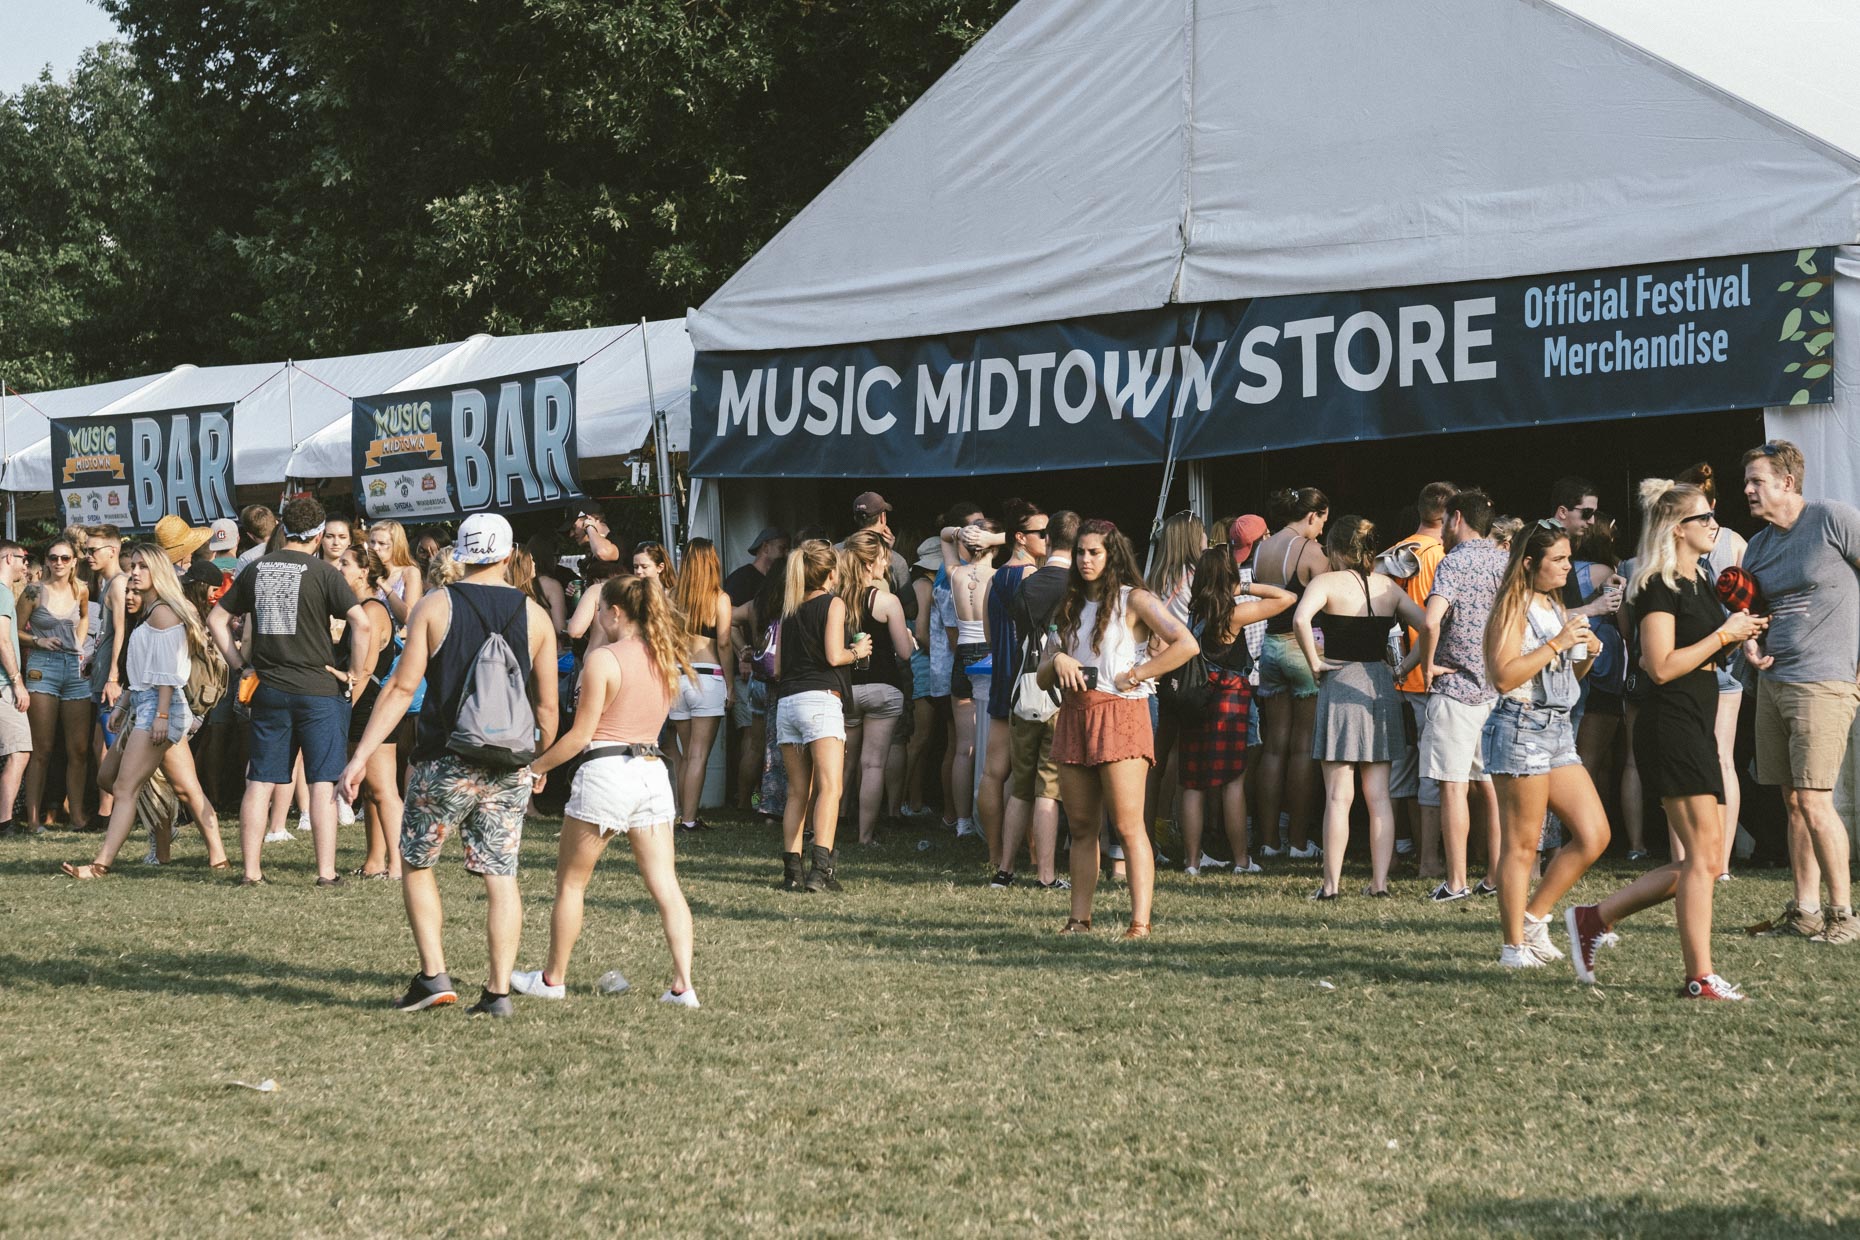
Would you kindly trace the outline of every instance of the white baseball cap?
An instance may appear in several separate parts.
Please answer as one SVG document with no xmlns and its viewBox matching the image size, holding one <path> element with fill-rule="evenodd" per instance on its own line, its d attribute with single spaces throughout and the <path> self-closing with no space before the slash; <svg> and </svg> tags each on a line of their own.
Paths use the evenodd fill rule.
<svg viewBox="0 0 1860 1240">
<path fill-rule="evenodd" d="M 236 550 L 239 539 L 239 528 L 237 522 L 229 518 L 220 518 L 211 523 L 212 534 L 207 545 L 209 550 L 216 552 L 224 552 Z"/>
<path fill-rule="evenodd" d="M 514 535 L 511 525 L 503 516 L 493 513 L 478 513 L 469 516 L 461 523 L 456 538 L 453 558 L 460 563 L 471 565 L 493 564 L 509 558 L 514 548 Z"/>
</svg>

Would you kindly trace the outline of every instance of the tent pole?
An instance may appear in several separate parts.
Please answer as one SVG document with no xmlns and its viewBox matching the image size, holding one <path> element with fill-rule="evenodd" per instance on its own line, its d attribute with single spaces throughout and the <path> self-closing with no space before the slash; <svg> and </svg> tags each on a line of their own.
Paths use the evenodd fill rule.
<svg viewBox="0 0 1860 1240">
<path fill-rule="evenodd" d="M 648 340 L 648 322 L 643 316 L 640 321 L 642 353 L 652 419 L 655 450 L 655 479 L 658 486 L 662 543 L 668 555 L 677 560 L 677 519 L 676 498 L 673 492 L 668 445 L 666 441 L 666 422 L 657 404 L 650 362 Z"/>
<path fill-rule="evenodd" d="M 292 381 L 292 373 L 295 368 L 293 359 L 287 359 L 285 371 L 286 377 L 287 401 L 287 437 L 291 445 L 292 452 L 296 451 L 299 446 L 295 438 L 294 421 L 294 391 Z"/>
<path fill-rule="evenodd" d="M 1166 415 L 1166 447 L 1162 481 L 1149 538 L 1149 547 L 1144 566 L 1146 576 L 1154 563 L 1158 539 L 1164 520 L 1165 512 L 1173 485 L 1178 451 L 1176 418 L 1174 414 L 1175 400 L 1172 395 Z M 1201 309 L 1197 306 L 1188 339 L 1191 346 L 1198 333 Z"/>
<path fill-rule="evenodd" d="M 7 491 L 6 498 L 5 535 L 9 540 L 17 539 L 16 498 L 14 492 Z"/>
</svg>

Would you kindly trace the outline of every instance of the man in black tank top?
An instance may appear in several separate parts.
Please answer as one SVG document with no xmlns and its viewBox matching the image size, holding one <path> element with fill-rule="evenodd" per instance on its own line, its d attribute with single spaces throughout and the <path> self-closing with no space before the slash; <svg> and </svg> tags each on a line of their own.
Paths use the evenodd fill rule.
<svg viewBox="0 0 1860 1240">
<path fill-rule="evenodd" d="M 535 785 L 527 767 L 506 771 L 472 763 L 447 749 L 474 668 L 488 639 L 502 635 L 525 675 L 538 729 L 536 753 L 553 743 L 557 726 L 556 643 L 549 614 L 507 582 L 506 567 L 514 542 L 510 524 L 498 514 L 480 513 L 466 518 L 459 530 L 453 558 L 470 567 L 458 583 L 423 596 L 409 616 L 406 643 L 395 674 L 379 693 L 367 730 L 341 777 L 342 796 L 354 799 L 370 756 L 395 731 L 423 678 L 427 683 L 426 699 L 417 720 L 400 846 L 404 865 L 404 898 L 422 969 L 395 1007 L 406 1012 L 453 1003 L 457 997 L 445 965 L 441 931 L 442 909 L 433 868 L 445 837 L 457 829 L 464 843 L 467 870 L 484 878 L 488 902 L 489 976 L 471 1015 L 512 1016 L 508 991 L 521 933 L 521 906 L 516 874 L 524 812 Z"/>
</svg>

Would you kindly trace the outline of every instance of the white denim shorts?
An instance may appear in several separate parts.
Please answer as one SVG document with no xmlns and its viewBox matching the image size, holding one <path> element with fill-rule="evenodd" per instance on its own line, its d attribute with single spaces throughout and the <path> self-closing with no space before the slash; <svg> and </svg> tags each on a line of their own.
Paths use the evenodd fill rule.
<svg viewBox="0 0 1860 1240">
<path fill-rule="evenodd" d="M 697 673 L 695 680 L 681 673 L 677 683 L 677 690 L 670 708 L 669 719 L 681 721 L 695 718 L 722 717 L 726 712 L 726 681 L 722 670 L 717 664 L 695 663 L 693 668 Z"/>
<path fill-rule="evenodd" d="M 564 813 L 595 826 L 602 835 L 671 826 L 677 813 L 666 761 L 657 758 L 615 755 L 596 758 L 582 764 L 576 772 Z"/>
<path fill-rule="evenodd" d="M 844 713 L 840 698 L 830 691 L 815 690 L 782 697 L 779 702 L 776 718 L 776 744 L 781 745 L 795 744 L 806 745 L 821 739 L 845 739 Z"/>
</svg>

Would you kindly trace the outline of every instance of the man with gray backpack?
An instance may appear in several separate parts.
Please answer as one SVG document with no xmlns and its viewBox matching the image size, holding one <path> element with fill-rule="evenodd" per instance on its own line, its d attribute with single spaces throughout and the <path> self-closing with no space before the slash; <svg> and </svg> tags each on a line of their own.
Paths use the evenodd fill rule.
<svg viewBox="0 0 1860 1240">
<path fill-rule="evenodd" d="M 409 1012 L 454 1003 L 458 997 L 444 965 L 441 903 L 433 868 L 445 837 L 456 829 L 464 842 L 466 869 L 484 878 L 487 892 L 488 979 L 470 1015 L 511 1016 L 509 985 L 521 934 L 521 905 L 516 873 L 525 808 L 534 786 L 529 761 L 552 743 L 557 729 L 556 642 L 549 614 L 507 581 L 506 568 L 514 543 L 512 528 L 503 516 L 481 512 L 467 517 L 459 528 L 453 558 L 467 569 L 460 581 L 422 597 L 409 616 L 405 646 L 394 674 L 380 692 L 366 731 L 341 777 L 341 796 L 354 799 L 370 756 L 396 729 L 422 679 L 428 688 L 416 725 L 400 844 L 405 872 L 403 895 L 421 966 L 396 1009 Z"/>
</svg>

